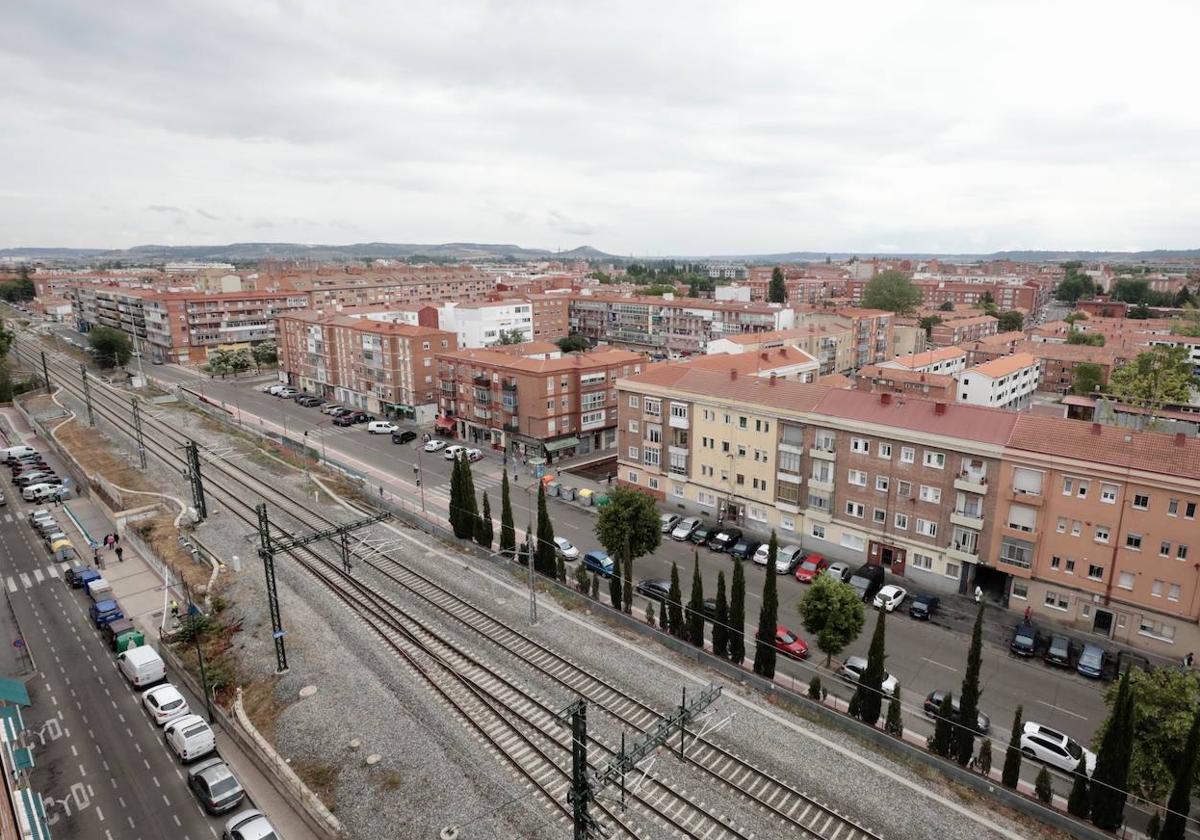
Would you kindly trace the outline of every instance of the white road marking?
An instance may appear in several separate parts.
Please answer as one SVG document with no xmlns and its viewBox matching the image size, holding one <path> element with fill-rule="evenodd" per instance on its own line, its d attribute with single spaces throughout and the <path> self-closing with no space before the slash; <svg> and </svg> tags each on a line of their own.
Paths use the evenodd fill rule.
<svg viewBox="0 0 1200 840">
<path fill-rule="evenodd" d="M 33 573 L 36 583 L 41 584 L 44 580 L 42 573 L 40 569 L 34 568 Z"/>
<path fill-rule="evenodd" d="M 1059 707 L 1047 702 L 1038 700 L 1038 703 L 1056 711 L 1066 714 L 1081 720 L 1088 720 L 1088 718 L 1066 709 Z"/>
<path fill-rule="evenodd" d="M 11 576 L 7 578 L 7 582 L 9 590 L 14 593 L 18 591 L 17 583 L 14 577 Z"/>
<path fill-rule="evenodd" d="M 24 573 L 20 573 L 19 576 L 23 587 L 28 588 L 33 585 L 28 576 Z"/>
<path fill-rule="evenodd" d="M 921 657 L 922 660 L 932 665 L 943 668 L 952 672 L 957 672 L 957 668 L 943 664 L 934 660 L 929 659 L 925 657 Z"/>
</svg>

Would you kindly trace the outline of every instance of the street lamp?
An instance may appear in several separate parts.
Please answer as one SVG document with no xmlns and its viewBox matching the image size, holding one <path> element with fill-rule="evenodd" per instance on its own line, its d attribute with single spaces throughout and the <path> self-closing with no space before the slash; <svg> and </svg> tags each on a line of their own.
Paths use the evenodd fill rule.
<svg viewBox="0 0 1200 840">
<path fill-rule="evenodd" d="M 415 482 L 420 491 L 421 505 L 422 514 L 426 514 L 425 493 L 422 479 L 421 448 L 417 447 L 418 463 L 413 466 Z"/>
</svg>

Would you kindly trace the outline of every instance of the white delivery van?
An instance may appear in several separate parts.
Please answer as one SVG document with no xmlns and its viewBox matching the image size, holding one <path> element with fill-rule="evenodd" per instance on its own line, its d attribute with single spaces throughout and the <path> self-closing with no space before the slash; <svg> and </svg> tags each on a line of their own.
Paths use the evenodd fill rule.
<svg viewBox="0 0 1200 840">
<path fill-rule="evenodd" d="M 112 592 L 111 584 L 102 577 L 100 577 L 86 583 L 86 592 L 93 602 L 113 597 Z"/>
<path fill-rule="evenodd" d="M 122 672 L 135 687 L 145 687 L 165 678 L 165 664 L 155 649 L 147 645 L 143 645 L 122 651 L 117 657 L 118 665 Z"/>
<path fill-rule="evenodd" d="M 187 763 L 211 752 L 215 749 L 215 734 L 201 716 L 190 714 L 172 719 L 164 728 L 164 735 L 167 745 L 182 763 Z"/>
<path fill-rule="evenodd" d="M 367 431 L 371 434 L 389 434 L 398 430 L 399 427 L 389 421 L 370 421 L 367 425 Z"/>
<path fill-rule="evenodd" d="M 0 449 L 0 460 L 6 460 L 18 458 L 27 455 L 32 455 L 37 454 L 37 450 L 32 447 L 25 445 L 18 445 Z"/>
</svg>

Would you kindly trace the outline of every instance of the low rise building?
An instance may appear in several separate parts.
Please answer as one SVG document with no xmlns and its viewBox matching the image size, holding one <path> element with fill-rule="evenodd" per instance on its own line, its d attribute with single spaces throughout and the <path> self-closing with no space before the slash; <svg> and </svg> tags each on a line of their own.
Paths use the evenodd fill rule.
<svg viewBox="0 0 1200 840">
<path fill-rule="evenodd" d="M 460 348 L 488 347 L 499 343 L 522 343 L 534 340 L 533 315 L 533 305 L 526 299 L 503 299 L 490 301 L 446 302 L 439 307 L 439 328 L 456 333 Z"/>
<path fill-rule="evenodd" d="M 1040 363 L 1032 354 L 1019 353 L 988 361 L 963 370 L 957 376 L 958 385 L 956 392 L 958 401 L 974 405 L 1014 410 L 1021 410 L 1029 405 L 1040 381 Z"/>
<path fill-rule="evenodd" d="M 956 347 L 932 349 L 912 355 L 899 357 L 880 363 L 880 367 L 887 369 L 902 369 L 922 373 L 955 375 L 965 369 L 966 352 Z"/>
<path fill-rule="evenodd" d="M 788 346 L 800 349 L 818 361 L 820 374 L 825 375 L 848 372 L 853 369 L 854 351 L 853 345 L 854 335 L 851 322 L 847 319 L 833 323 L 813 323 L 785 330 L 749 333 L 717 339 L 709 342 L 705 353 L 719 355 L 723 354 L 752 353 Z"/>
<path fill-rule="evenodd" d="M 936 346 L 952 346 L 978 340 L 996 334 L 999 322 L 997 318 L 986 315 L 979 315 L 964 318 L 946 319 L 931 328 L 929 339 L 930 343 Z"/>
<path fill-rule="evenodd" d="M 854 379 L 854 387 L 858 390 L 880 393 L 906 394 L 928 399 L 954 401 L 956 393 L 956 380 L 952 375 L 927 373 L 900 368 L 887 368 L 877 365 L 870 365 L 857 370 Z"/>
</svg>

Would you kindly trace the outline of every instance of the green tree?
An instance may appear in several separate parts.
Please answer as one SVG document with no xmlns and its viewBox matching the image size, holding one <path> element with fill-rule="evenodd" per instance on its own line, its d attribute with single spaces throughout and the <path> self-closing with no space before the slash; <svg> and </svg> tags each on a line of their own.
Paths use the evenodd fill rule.
<svg viewBox="0 0 1200 840">
<path fill-rule="evenodd" d="M 1144 304 L 1150 301 L 1150 289 L 1149 280 L 1144 278 L 1121 278 L 1114 283 L 1111 294 L 1111 299 L 1134 304 Z"/>
<path fill-rule="evenodd" d="M 652 552 L 661 544 L 661 522 L 654 499 L 649 495 L 630 488 L 617 487 L 608 494 L 609 502 L 599 510 L 595 530 L 597 539 L 612 558 L 624 589 L 623 597 L 625 612 L 632 609 L 633 565 L 634 560 Z"/>
<path fill-rule="evenodd" d="M 990 776 L 990 772 L 992 765 L 992 741 L 986 737 L 981 743 L 976 765 L 977 768 L 984 777 Z"/>
<path fill-rule="evenodd" d="M 553 527 L 547 508 L 544 483 L 538 482 L 537 523 L 537 535 L 534 553 L 535 570 L 544 575 L 553 576 L 556 568 L 555 564 L 556 550 Z"/>
<path fill-rule="evenodd" d="M 1128 310 L 1125 316 L 1129 319 L 1138 320 L 1145 320 L 1150 318 L 1152 313 L 1148 306 L 1144 303 L 1139 303 Z"/>
<path fill-rule="evenodd" d="M 1090 808 L 1090 800 L 1089 783 L 1086 765 L 1086 757 L 1081 755 L 1075 769 L 1072 786 L 1067 803 L 1067 812 L 1076 817 L 1084 820 L 1088 819 Z"/>
<path fill-rule="evenodd" d="M 778 621 L 778 602 L 775 567 L 778 550 L 777 537 L 773 529 L 769 540 L 758 626 L 755 641 L 754 672 L 768 679 L 773 679 L 776 666 L 775 638 Z"/>
<path fill-rule="evenodd" d="M 1046 767 L 1042 766 L 1035 780 L 1034 790 L 1036 798 L 1041 802 L 1048 805 L 1052 802 L 1053 796 L 1053 786 L 1052 779 Z"/>
<path fill-rule="evenodd" d="M 1117 698 L 1101 740 L 1092 777 L 1091 792 L 1091 820 L 1101 830 L 1115 831 L 1121 824 L 1127 795 L 1133 747 L 1135 718 L 1135 697 L 1127 670 L 1119 684 Z"/>
<path fill-rule="evenodd" d="M 895 693 L 890 700 L 888 705 L 885 722 L 885 731 L 894 737 L 902 737 L 904 731 L 900 695 L 900 685 L 897 684 Z"/>
<path fill-rule="evenodd" d="M 477 521 L 478 527 L 475 532 L 474 536 L 475 542 L 490 552 L 494 537 L 494 527 L 492 521 L 490 505 L 488 495 L 485 490 L 482 499 L 482 512 Z"/>
<path fill-rule="evenodd" d="M 522 330 L 518 329 L 513 329 L 500 331 L 497 340 L 490 346 L 504 346 L 520 344 L 528 340 Z"/>
<path fill-rule="evenodd" d="M 1014 310 L 1008 310 L 1003 312 L 998 316 L 999 320 L 998 329 L 1001 332 L 1022 331 L 1024 323 L 1024 316 L 1020 311 Z"/>
<path fill-rule="evenodd" d="M 556 342 L 560 350 L 565 353 L 587 351 L 590 347 L 590 342 L 585 336 L 579 335 L 570 335 L 561 338 Z"/>
<path fill-rule="evenodd" d="M 773 270 L 768 292 L 768 302 L 781 304 L 786 302 L 786 288 L 784 276 L 782 269 L 777 265 Z"/>
<path fill-rule="evenodd" d="M 518 551 L 518 558 L 521 565 L 528 565 L 532 560 L 531 556 L 532 552 L 532 539 L 529 527 L 527 527 L 525 534 L 524 540 Z"/>
<path fill-rule="evenodd" d="M 468 521 L 464 515 L 465 510 L 463 470 L 459 459 L 454 459 L 451 470 L 448 519 L 455 536 L 461 539 L 469 537 L 473 534 L 473 524 Z"/>
<path fill-rule="evenodd" d="M 743 663 L 745 656 L 745 642 L 744 637 L 745 615 L 745 581 L 742 560 L 735 557 L 730 599 L 728 642 L 728 654 L 731 661 L 737 664 Z"/>
<path fill-rule="evenodd" d="M 1100 347 L 1105 346 L 1106 342 L 1106 338 L 1103 334 L 1096 332 L 1088 332 L 1072 329 L 1067 334 L 1066 342 L 1070 345 L 1086 345 Z"/>
<path fill-rule="evenodd" d="M 690 600 L 687 613 L 688 631 L 688 637 L 692 644 L 702 648 L 704 644 L 704 626 L 705 622 L 703 586 L 698 559 L 698 551 L 694 550 L 694 564 Z"/>
<path fill-rule="evenodd" d="M 1058 300 L 1073 305 L 1082 298 L 1092 298 L 1096 292 L 1095 284 L 1091 277 L 1085 274 L 1080 274 L 1069 270 L 1064 278 L 1055 288 L 1054 297 Z"/>
<path fill-rule="evenodd" d="M 830 665 L 831 659 L 857 638 L 863 627 L 864 619 L 863 601 L 850 585 L 827 575 L 818 575 L 797 607 L 806 631 L 822 651 L 826 653 L 826 667 Z"/>
<path fill-rule="evenodd" d="M 476 493 L 470 464 L 465 454 L 461 454 L 458 459 L 461 463 L 461 485 L 462 525 L 464 532 L 463 539 L 473 539 L 482 531 Z"/>
<path fill-rule="evenodd" d="M 278 351 L 276 341 L 267 340 L 256 344 L 252 349 L 253 358 L 256 368 L 260 370 L 262 366 L 269 366 L 277 364 L 278 360 Z"/>
<path fill-rule="evenodd" d="M 92 329 L 88 334 L 89 345 L 92 349 L 94 358 L 101 368 L 108 369 L 126 364 L 132 355 L 132 348 L 130 340 L 124 333 L 108 327 L 99 326 Z"/>
<path fill-rule="evenodd" d="M 15 334 L 9 330 L 4 322 L 0 321 L 0 359 L 6 358 L 15 339 Z"/>
<path fill-rule="evenodd" d="M 877 612 L 877 621 L 868 652 L 867 664 L 859 681 L 855 694 L 860 694 L 859 708 L 859 719 L 873 727 L 879 719 L 882 709 L 885 650 L 885 632 L 887 611 L 882 609 Z"/>
<path fill-rule="evenodd" d="M 954 749 L 954 721 L 955 717 L 952 702 L 952 696 L 951 692 L 946 692 L 938 709 L 935 731 L 928 744 L 930 751 L 940 756 L 949 757 Z"/>
<path fill-rule="evenodd" d="M 1022 756 L 1020 750 L 1020 739 L 1023 731 L 1022 716 L 1023 708 L 1019 705 L 1014 714 L 1014 718 L 1002 772 L 1002 784 L 1007 788 L 1016 789 L 1019 779 Z"/>
<path fill-rule="evenodd" d="M 622 598 L 624 610 L 627 614 L 631 612 L 633 600 L 633 559 L 631 554 L 627 551 L 623 562 L 621 563 L 622 573 L 623 596 Z"/>
<path fill-rule="evenodd" d="M 939 311 L 952 312 L 955 310 L 955 305 L 953 301 L 948 299 L 942 302 L 942 303 L 938 308 Z"/>
<path fill-rule="evenodd" d="M 574 573 L 578 590 L 580 593 L 585 595 L 589 593 L 590 578 L 585 564 L 581 563 L 576 565 Z"/>
<path fill-rule="evenodd" d="M 667 598 L 668 627 L 671 634 L 677 636 L 682 636 L 685 630 L 683 618 L 682 596 L 677 564 L 672 562 L 669 592 Z"/>
<path fill-rule="evenodd" d="M 501 526 L 499 548 L 502 555 L 509 557 L 515 556 L 516 542 L 509 482 L 507 470 L 504 470 L 502 477 L 501 491 L 502 495 Z"/>
<path fill-rule="evenodd" d="M 875 276 L 868 284 L 863 292 L 862 307 L 889 311 L 901 315 L 910 315 L 922 301 L 923 295 L 907 276 L 900 271 L 886 270 Z"/>
<path fill-rule="evenodd" d="M 1082 362 L 1074 365 L 1071 389 L 1072 393 L 1078 395 L 1091 395 L 1097 392 L 1103 384 L 1104 371 L 1100 365 L 1088 362 Z"/>
<path fill-rule="evenodd" d="M 1129 363 L 1114 370 L 1110 377 L 1109 390 L 1124 402 L 1134 405 L 1155 408 L 1170 404 L 1188 404 L 1195 382 L 1188 350 L 1185 346 L 1172 347 L 1158 346 L 1149 351 L 1141 353 Z"/>
<path fill-rule="evenodd" d="M 1171 793 L 1167 803 L 1167 814 L 1159 835 L 1160 840 L 1183 840 L 1191 806 L 1191 795 L 1196 773 L 1197 755 L 1200 750 L 1200 709 L 1193 717 L 1183 752 L 1176 766 L 1176 772 Z"/>
<path fill-rule="evenodd" d="M 981 694 L 980 679 L 982 648 L 983 603 L 978 606 L 961 689 L 958 721 L 959 725 L 955 733 L 955 757 L 960 766 L 967 766 L 974 752 L 974 739 L 978 724 L 978 705 Z"/>
<path fill-rule="evenodd" d="M 724 657 L 728 655 L 728 634 L 729 612 L 724 571 L 720 570 L 718 574 L 712 633 L 712 646 L 713 654 L 719 657 Z"/>
<path fill-rule="evenodd" d="M 613 572 L 609 578 L 609 588 L 610 602 L 613 608 L 620 611 L 624 608 L 623 602 L 623 569 L 619 566 L 620 558 L 614 558 L 614 567 Z M 661 626 L 665 629 L 665 625 Z"/>
<path fill-rule="evenodd" d="M 940 316 L 935 315 L 931 315 L 921 318 L 919 321 L 919 325 L 924 331 L 927 339 L 931 338 L 932 328 L 944 322 Z"/>
</svg>

